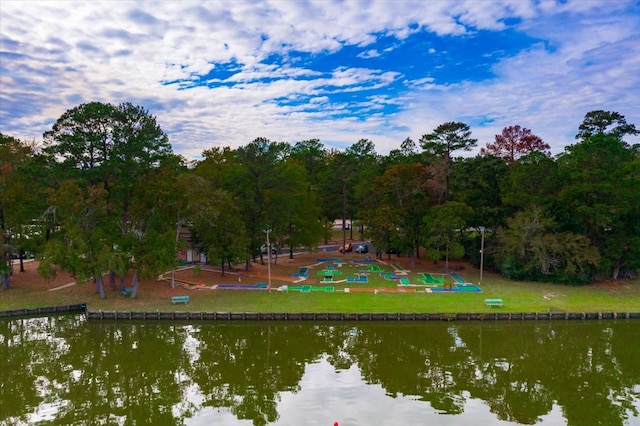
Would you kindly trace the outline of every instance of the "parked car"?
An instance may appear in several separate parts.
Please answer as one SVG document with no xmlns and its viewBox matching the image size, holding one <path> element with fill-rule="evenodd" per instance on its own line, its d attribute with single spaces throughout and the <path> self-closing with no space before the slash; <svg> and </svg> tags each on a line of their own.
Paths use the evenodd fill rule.
<svg viewBox="0 0 640 426">
<path fill-rule="evenodd" d="M 275 255 L 276 254 L 278 253 L 278 248 L 276 245 L 272 244 L 270 244 L 271 249 L 271 253 Z M 260 248 L 261 253 L 263 254 L 267 254 L 267 248 L 266 244 L 263 244 Z"/>
<path fill-rule="evenodd" d="M 350 243 L 346 243 L 345 246 L 341 246 L 339 249 L 340 254 L 341 253 L 352 252 L 353 250 L 353 245 Z"/>
<path fill-rule="evenodd" d="M 367 253 L 369 252 L 369 248 L 367 244 L 361 244 L 357 246 L 355 250 L 358 253 Z"/>
</svg>

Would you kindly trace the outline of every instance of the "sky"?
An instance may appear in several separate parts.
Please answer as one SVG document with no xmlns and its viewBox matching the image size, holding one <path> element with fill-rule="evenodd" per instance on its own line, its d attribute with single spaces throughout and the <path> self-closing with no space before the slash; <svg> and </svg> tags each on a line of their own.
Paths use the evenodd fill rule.
<svg viewBox="0 0 640 426">
<path fill-rule="evenodd" d="M 416 141 L 443 123 L 453 121 L 468 123 L 478 143 L 471 156 L 496 138 L 505 126 L 518 125 L 528 128 L 550 145 L 555 155 L 571 144 L 586 113 L 595 110 L 617 111 L 640 129 L 640 2 L 619 0 L 389 1 L 322 0 L 314 1 L 275 0 L 269 1 L 32 1 L 0 0 L 0 132 L 36 143 L 64 112 L 85 102 L 130 103 L 145 107 L 167 134 L 175 152 L 196 160 L 209 147 L 242 147 L 258 137 L 292 143 L 317 138 L 328 148 L 345 149 L 361 139 L 371 139 L 378 153 L 385 155 L 409 137 Z M 640 142 L 637 136 L 626 141 Z"/>
</svg>

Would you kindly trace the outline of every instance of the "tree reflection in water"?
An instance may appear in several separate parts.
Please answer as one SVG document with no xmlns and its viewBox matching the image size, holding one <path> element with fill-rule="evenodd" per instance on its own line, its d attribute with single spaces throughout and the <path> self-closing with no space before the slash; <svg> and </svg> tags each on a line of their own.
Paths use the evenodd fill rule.
<svg viewBox="0 0 640 426">
<path fill-rule="evenodd" d="M 392 417 L 400 422 L 415 416 L 446 414 L 462 417 L 478 401 L 488 409 L 484 423 L 535 424 L 551 414 L 563 416 L 567 425 L 621 425 L 639 422 L 640 356 L 636 321 L 601 322 L 373 323 L 320 323 L 296 322 L 234 323 L 102 322 L 86 321 L 81 315 L 0 320 L 0 423 L 111 424 L 189 424 L 193 418 L 207 417 L 211 423 L 221 419 L 252 425 L 287 424 L 285 418 L 334 419 L 325 404 L 340 394 L 343 406 L 378 387 L 384 390 L 387 399 L 406 405 L 408 410 Z M 321 377 L 321 365 L 329 366 L 345 378 L 358 374 L 360 383 L 345 393 Z M 294 403 L 303 395 L 318 395 L 316 405 Z M 371 413 L 382 408 L 370 400 Z M 355 416 L 350 424 L 365 424 Z M 367 401 L 360 400 L 358 405 L 366 407 Z"/>
</svg>

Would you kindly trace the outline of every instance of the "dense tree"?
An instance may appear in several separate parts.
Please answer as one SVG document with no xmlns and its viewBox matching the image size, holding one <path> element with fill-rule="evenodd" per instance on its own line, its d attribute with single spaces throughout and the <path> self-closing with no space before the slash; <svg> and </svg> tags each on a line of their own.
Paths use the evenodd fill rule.
<svg viewBox="0 0 640 426">
<path fill-rule="evenodd" d="M 441 160 L 444 166 L 445 172 L 444 198 L 447 202 L 450 198 L 450 183 L 451 171 L 453 160 L 453 153 L 460 150 L 469 151 L 477 144 L 477 140 L 471 137 L 471 132 L 470 128 L 467 124 L 460 122 L 447 122 L 438 126 L 432 133 L 423 135 L 420 140 L 420 144 L 427 156 L 434 157 Z"/>
<path fill-rule="evenodd" d="M 40 218 L 44 203 L 46 187 L 42 170 L 42 158 L 37 155 L 37 148 L 33 143 L 29 144 L 7 135 L 0 134 L 0 275 L 3 289 L 9 284 L 9 277 L 12 272 L 11 257 L 18 257 L 20 271 L 24 272 L 24 258 L 27 251 L 34 253 L 40 251 L 43 237 L 42 222 Z"/>
<path fill-rule="evenodd" d="M 637 219 L 640 215 L 640 164 L 634 156 L 634 151 L 614 135 L 597 134 L 574 145 L 568 146 L 565 153 L 558 160 L 563 185 L 558 196 L 566 212 L 566 226 L 572 231 L 587 236 L 592 246 L 598 249 L 602 258 L 602 266 L 616 279 L 621 268 L 640 268 L 640 235 Z"/>
<path fill-rule="evenodd" d="M 76 252 L 70 254 L 71 258 L 90 255 L 82 250 L 91 250 L 96 262 L 102 262 L 102 266 L 91 265 L 91 273 L 101 289 L 102 283 L 101 273 L 107 268 L 115 267 L 115 272 L 123 273 L 122 258 L 136 259 L 131 265 L 137 278 L 138 274 L 151 275 L 162 265 L 166 265 L 166 244 L 144 244 L 145 240 L 157 234 L 165 235 L 167 231 L 152 227 L 150 219 L 159 210 L 146 204 L 151 209 L 134 217 L 131 213 L 136 187 L 145 184 L 155 171 L 162 167 L 177 167 L 181 161 L 172 154 L 168 139 L 155 120 L 145 109 L 126 103 L 117 106 L 95 102 L 81 105 L 65 112 L 49 131 L 44 134 L 45 152 L 52 160 L 52 171 L 64 185 L 60 188 L 69 193 L 86 194 L 78 200 L 103 203 L 103 208 L 90 211 L 91 215 L 82 212 L 79 206 L 67 205 L 62 209 L 52 205 L 52 209 L 80 218 L 93 226 L 93 216 L 99 212 L 105 216 L 100 219 L 105 224 L 118 224 L 119 232 L 110 229 L 107 234 L 101 235 L 103 224 L 98 225 L 93 229 L 87 224 L 76 231 L 100 235 L 92 244 L 102 243 L 98 256 L 98 249 L 92 246 L 70 245 Z M 73 235 L 64 235 L 74 227 L 63 227 L 58 231 L 64 234 L 60 239 L 67 242 Z M 69 265 L 69 259 L 63 258 L 63 264 L 75 268 L 74 261 Z M 56 242 L 51 242 L 48 252 L 56 251 Z M 68 221 L 69 217 L 57 215 L 57 220 Z M 55 201 L 61 206 L 60 191 Z M 175 225 L 163 224 L 173 230 Z"/>
<path fill-rule="evenodd" d="M 114 237 L 117 233 L 117 226 L 109 217 L 109 209 L 107 192 L 102 185 L 80 186 L 75 180 L 68 180 L 63 182 L 50 199 L 49 213 L 55 216 L 59 231 L 53 234 L 47 243 L 38 268 L 39 273 L 46 277 L 52 277 L 56 275 L 58 266 L 76 277 L 77 282 L 82 283 L 92 279 L 96 283 L 98 292 L 102 298 L 106 297 L 102 275 L 107 267 L 112 266 L 113 250 L 118 241 Z"/>
<path fill-rule="evenodd" d="M 580 141 L 554 160 L 549 156 L 549 146 L 527 128 L 508 126 L 474 158 L 453 158 L 457 151 L 468 151 L 477 144 L 468 125 L 458 122 L 445 122 L 418 140 L 423 152 L 417 153 L 415 142 L 408 137 L 385 157 L 376 154 L 373 142 L 364 138 L 342 151 L 327 149 L 317 138 L 300 141 L 293 146 L 259 137 L 242 148 L 211 148 L 204 151 L 202 160 L 195 163 L 193 172 L 185 173 L 185 160 L 173 155 L 166 135 L 146 109 L 127 103 L 116 105 L 94 102 L 71 108 L 45 133 L 42 154 L 10 137 L 0 135 L 0 223 L 5 264 L 10 250 L 24 251 L 40 237 L 46 240 L 44 271 L 53 271 L 53 258 L 80 277 L 92 277 L 100 285 L 97 271 L 123 276 L 131 268 L 136 276 L 151 276 L 175 262 L 178 229 L 190 222 L 196 242 L 202 244 L 211 262 L 231 262 L 245 256 L 248 268 L 265 239 L 264 229 L 271 229 L 272 242 L 289 244 L 291 257 L 295 246 L 314 247 L 322 226 L 328 231 L 336 218 L 367 226 L 367 236 L 380 248 L 400 249 L 418 255 L 420 247 L 441 255 L 461 253 L 456 246 L 466 232 L 467 253 L 477 253 L 472 228 L 498 229 L 510 214 L 518 214 L 501 233 L 503 248 L 506 234 L 512 241 L 519 232 L 526 236 L 528 229 L 518 223 L 543 218 L 546 225 L 538 229 L 535 241 L 550 247 L 543 255 L 552 260 L 546 267 L 534 253 L 521 257 L 499 253 L 505 272 L 563 281 L 586 280 L 592 271 L 584 272 L 597 263 L 582 245 L 584 235 L 601 256 L 600 266 L 615 278 L 621 273 L 631 276 L 640 266 L 640 231 L 637 219 L 640 214 L 639 150 L 622 139 L 639 133 L 620 113 L 597 110 L 587 114 L 576 137 Z M 69 246 L 70 253 L 62 253 L 61 243 Z M 27 190 L 34 181 L 38 183 L 34 191 Z M 78 259 L 89 259 L 82 267 Z"/>
<path fill-rule="evenodd" d="M 235 150 L 235 160 L 240 164 L 234 177 L 235 182 L 233 192 L 239 203 L 250 241 L 250 252 L 254 255 L 260 252 L 258 247 L 265 242 L 265 229 L 271 229 L 276 239 L 280 239 L 286 231 L 286 225 L 281 222 L 279 217 L 280 207 L 273 199 L 280 198 L 279 192 L 283 183 L 279 181 L 276 171 L 277 166 L 284 160 L 289 149 L 288 143 L 280 142 L 273 142 L 265 138 L 258 138 L 247 145 Z M 247 261 L 247 268 L 251 265 Z"/>
<path fill-rule="evenodd" d="M 477 228 L 481 226 L 493 228 L 503 224 L 508 213 L 503 206 L 503 185 L 510 175 L 509 166 L 501 159 L 492 155 L 486 155 L 462 159 L 455 163 L 452 176 L 452 200 L 465 204 L 474 210 L 468 218 L 468 225 Z"/>
<path fill-rule="evenodd" d="M 220 265 L 224 276 L 225 262 L 237 264 L 238 260 L 246 258 L 246 249 L 249 243 L 244 223 L 238 207 L 230 193 L 213 185 L 204 178 L 197 176 L 190 180 L 189 187 L 185 188 L 189 206 L 188 217 L 192 226 L 195 241 L 199 243 L 206 254 L 208 262 Z"/>
<path fill-rule="evenodd" d="M 430 193 L 433 182 L 428 168 L 418 163 L 412 164 L 399 164 L 388 168 L 383 175 L 374 180 L 377 195 L 376 205 L 371 207 L 368 217 L 368 226 L 377 246 L 388 249 L 393 249 L 410 254 L 412 263 L 414 254 L 421 245 L 422 220 L 426 209 L 433 203 Z"/>
<path fill-rule="evenodd" d="M 495 135 L 495 143 L 487 143 L 486 147 L 481 149 L 481 154 L 486 155 L 490 154 L 503 159 L 512 164 L 519 158 L 532 152 L 538 151 L 550 157 L 550 146 L 542 140 L 539 136 L 532 134 L 530 129 L 520 127 L 519 125 L 505 127 L 500 135 Z"/>
<path fill-rule="evenodd" d="M 502 183 L 502 203 L 516 210 L 524 209 L 531 205 L 535 205 L 546 208 L 550 208 L 555 204 L 560 185 L 556 161 L 540 152 L 536 151 L 518 159 L 514 164 L 510 166 L 508 176 Z"/>
<path fill-rule="evenodd" d="M 596 248 L 590 245 L 588 238 L 579 234 L 568 232 L 560 232 L 556 223 L 550 215 L 546 214 L 539 207 L 535 207 L 518 213 L 512 218 L 508 219 L 506 227 L 499 229 L 497 235 L 500 246 L 497 250 L 496 255 L 499 260 L 502 273 L 509 278 L 514 279 L 549 281 L 548 280 L 565 283 L 588 283 L 591 279 L 591 274 L 594 267 L 598 265 L 600 259 Z"/>
<path fill-rule="evenodd" d="M 426 229 L 427 237 L 426 245 L 428 258 L 438 261 L 444 258 L 446 263 L 445 269 L 449 271 L 449 259 L 461 259 L 465 253 L 465 249 L 462 243 L 463 231 L 467 225 L 472 212 L 470 207 L 462 203 L 452 201 L 432 207 L 424 218 L 424 224 Z"/>
<path fill-rule="evenodd" d="M 352 165 L 350 177 L 348 179 L 348 185 L 351 189 L 348 199 L 348 210 L 350 222 L 360 224 L 362 218 L 364 209 L 366 209 L 372 197 L 372 192 L 377 189 L 371 184 L 377 176 L 381 175 L 379 156 L 376 152 L 374 143 L 367 139 L 361 139 L 346 149 L 345 152 L 349 159 L 348 163 Z M 350 236 L 353 238 L 354 227 L 350 227 Z M 360 226 L 361 236 L 364 228 Z"/>
</svg>

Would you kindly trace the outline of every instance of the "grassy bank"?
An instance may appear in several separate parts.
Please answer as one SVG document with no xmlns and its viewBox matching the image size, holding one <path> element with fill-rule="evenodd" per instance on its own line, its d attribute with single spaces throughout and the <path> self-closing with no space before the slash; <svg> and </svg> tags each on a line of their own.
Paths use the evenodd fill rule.
<svg viewBox="0 0 640 426">
<path fill-rule="evenodd" d="M 214 283 L 227 282 L 249 284 L 267 281 L 266 265 L 255 263 L 251 273 L 236 271 L 222 276 L 219 272 L 211 271 L 195 272 L 189 269 L 179 272 L 178 277 L 185 281 L 201 283 L 202 288 L 186 285 L 172 288 L 169 281 L 146 280 L 141 283 L 139 294 L 135 299 L 124 297 L 116 290 L 107 289 L 107 299 L 100 299 L 93 284 L 72 284 L 73 278 L 62 274 L 53 281 L 45 281 L 35 275 L 33 265 L 25 273 L 15 272 L 11 289 L 0 292 L 0 310 L 5 310 L 85 303 L 94 311 L 152 311 L 263 312 L 448 312 L 487 312 L 498 309 L 505 312 L 635 312 L 640 310 L 640 284 L 639 280 L 604 282 L 578 287 L 541 283 L 509 281 L 485 271 L 481 285 L 482 293 L 447 292 L 437 293 L 426 293 L 423 288 L 418 288 L 416 293 L 371 293 L 344 292 L 344 288 L 397 288 L 396 284 L 371 273 L 368 284 L 334 283 L 335 291 L 331 293 L 317 292 L 306 293 L 274 290 L 284 285 L 294 285 L 292 274 L 302 265 L 312 265 L 308 279 L 295 285 L 321 285 L 317 271 L 324 268 L 311 257 L 293 259 L 281 258 L 271 269 L 273 290 L 222 290 L 210 288 Z M 443 266 L 423 262 L 413 266 L 408 275 L 414 283 L 419 271 L 442 272 Z M 479 271 L 467 265 L 459 272 L 468 282 L 479 283 Z M 486 298 L 500 298 L 504 300 L 504 308 L 489 308 L 482 302 Z M 170 301 L 172 295 L 190 295 L 190 302 L 185 305 L 172 305 Z M 355 266 L 341 266 L 345 276 L 353 273 Z M 392 261 L 409 269 L 408 260 L 400 258 Z"/>
</svg>

